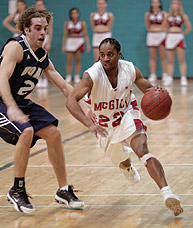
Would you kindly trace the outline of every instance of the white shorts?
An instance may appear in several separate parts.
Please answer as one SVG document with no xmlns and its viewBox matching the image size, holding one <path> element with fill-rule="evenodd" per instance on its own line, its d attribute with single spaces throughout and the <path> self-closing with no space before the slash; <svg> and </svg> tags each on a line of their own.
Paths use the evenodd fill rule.
<svg viewBox="0 0 193 228">
<path fill-rule="evenodd" d="M 131 140 L 137 135 L 141 134 L 145 134 L 146 136 L 146 132 L 142 125 L 140 125 L 134 133 L 130 136 L 124 140 L 119 143 L 111 144 L 110 145 L 106 154 L 110 158 L 112 162 L 115 166 L 119 167 L 120 163 L 124 161 L 129 158 L 129 157 L 133 151 L 131 147 L 130 146 Z"/>
<path fill-rule="evenodd" d="M 168 33 L 166 40 L 166 49 L 172 50 L 179 46 L 182 48 L 186 48 L 185 40 L 184 39 L 184 35 L 181 33 Z"/>
<path fill-rule="evenodd" d="M 147 35 L 146 41 L 146 45 L 149 47 L 159 47 L 166 39 L 166 32 L 148 32 Z"/>
<path fill-rule="evenodd" d="M 85 41 L 83 37 L 68 37 L 66 43 L 66 52 L 74 52 L 78 51 L 79 48 L 83 45 L 84 45 L 84 43 Z"/>
<path fill-rule="evenodd" d="M 94 48 L 99 47 L 100 44 L 102 40 L 104 40 L 106 38 L 111 38 L 112 37 L 112 33 L 110 32 L 107 32 L 103 33 L 93 33 L 92 42 L 92 47 Z"/>
<path fill-rule="evenodd" d="M 115 166 L 119 166 L 120 163 L 128 158 L 130 153 L 133 152 L 130 146 L 130 143 L 132 139 L 135 135 L 142 134 L 146 134 L 146 127 L 143 122 L 140 118 L 140 114 L 139 110 L 131 109 L 126 112 L 123 117 L 120 125 L 114 128 L 108 128 L 108 137 L 105 138 L 100 136 L 99 137 L 98 139 L 100 147 L 104 152 L 110 158 L 112 162 Z"/>
</svg>

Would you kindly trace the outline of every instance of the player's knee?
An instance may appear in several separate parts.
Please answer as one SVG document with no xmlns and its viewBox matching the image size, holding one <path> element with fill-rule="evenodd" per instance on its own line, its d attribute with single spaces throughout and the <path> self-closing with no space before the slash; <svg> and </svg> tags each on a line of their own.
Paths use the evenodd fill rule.
<svg viewBox="0 0 193 228">
<path fill-rule="evenodd" d="M 27 127 L 29 128 L 25 128 L 22 133 L 22 137 L 29 138 L 33 137 L 34 133 L 34 131 L 32 127 Z"/>
<path fill-rule="evenodd" d="M 143 155 L 140 159 L 142 163 L 146 166 L 148 164 L 146 163 L 152 159 L 150 158 L 154 158 L 153 154 L 149 153 L 147 153 Z"/>
<path fill-rule="evenodd" d="M 135 147 L 135 152 L 139 158 L 143 157 L 143 155 L 149 153 L 146 142 L 145 141 L 143 142 L 139 144 L 138 145 L 136 149 Z"/>
<path fill-rule="evenodd" d="M 61 141 L 61 133 L 59 129 L 55 126 L 53 126 L 53 127 L 49 129 L 49 131 L 48 136 L 46 140 L 51 143 L 55 143 L 59 141 Z"/>
</svg>

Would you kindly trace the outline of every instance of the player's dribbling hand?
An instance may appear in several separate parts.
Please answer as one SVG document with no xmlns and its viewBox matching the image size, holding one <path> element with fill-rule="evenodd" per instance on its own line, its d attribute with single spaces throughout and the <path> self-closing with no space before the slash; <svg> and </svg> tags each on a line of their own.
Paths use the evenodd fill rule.
<svg viewBox="0 0 193 228">
<path fill-rule="evenodd" d="M 107 137 L 108 133 L 105 129 L 100 126 L 93 124 L 92 124 L 89 129 L 92 133 L 94 133 L 97 138 L 98 138 L 98 134 L 102 136 L 103 137 Z"/>
<path fill-rule="evenodd" d="M 7 110 L 7 115 L 10 121 L 20 122 L 18 123 L 23 124 L 29 121 L 29 116 L 24 114 L 17 106 L 13 107 L 9 107 Z"/>
</svg>

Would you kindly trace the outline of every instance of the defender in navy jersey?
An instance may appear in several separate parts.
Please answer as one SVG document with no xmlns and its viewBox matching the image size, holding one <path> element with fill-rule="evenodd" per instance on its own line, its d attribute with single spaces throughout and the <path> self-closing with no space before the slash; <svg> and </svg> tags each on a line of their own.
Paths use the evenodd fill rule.
<svg viewBox="0 0 193 228">
<path fill-rule="evenodd" d="M 35 211 L 33 205 L 29 202 L 25 187 L 25 175 L 29 156 L 30 148 L 35 145 L 36 141 L 40 138 L 46 140 L 48 149 L 48 154 L 53 166 L 58 182 L 59 188 L 55 196 L 56 202 L 64 203 L 73 208 L 81 207 L 85 204 L 75 196 L 73 192 L 73 187 L 67 184 L 66 171 L 65 167 L 64 154 L 61 137 L 61 133 L 57 127 L 59 121 L 44 108 L 25 97 L 32 92 L 37 83 L 42 71 L 49 80 L 57 86 L 66 97 L 70 94 L 72 88 L 55 69 L 52 63 L 48 58 L 48 54 L 42 47 L 47 31 L 48 25 L 52 18 L 51 14 L 45 10 L 38 10 L 31 6 L 20 16 L 18 25 L 22 35 L 8 40 L 2 48 L 0 54 L 0 137 L 8 143 L 16 145 L 16 150 L 14 156 L 14 173 L 15 177 L 14 184 L 7 195 L 7 199 L 12 203 L 17 211 L 28 213 Z"/>
<path fill-rule="evenodd" d="M 181 214 L 183 210 L 180 204 L 180 199 L 173 194 L 167 183 L 162 165 L 149 151 L 147 144 L 147 137 L 144 124 L 140 118 L 139 112 L 133 91 L 134 83 L 144 93 L 153 87 L 149 81 L 143 78 L 142 74 L 138 68 L 134 67 L 133 63 L 127 61 L 119 60 L 122 57 L 120 45 L 118 41 L 112 38 L 105 38 L 99 45 L 100 60 L 84 72 L 83 78 L 68 97 L 67 102 L 67 107 L 74 117 L 76 118 L 89 128 L 91 132 L 98 136 L 100 146 L 106 154 L 111 156 L 111 161 L 114 156 L 120 168 L 124 173 L 129 175 L 131 167 L 131 162 L 128 155 L 125 154 L 124 147 L 131 148 L 146 167 L 150 176 L 151 176 L 160 189 L 164 199 L 165 204 L 169 209 L 173 211 L 175 216 Z M 88 93 L 91 100 L 91 104 L 92 110 L 96 116 L 96 120 L 93 122 L 85 116 L 77 102 Z"/>
</svg>

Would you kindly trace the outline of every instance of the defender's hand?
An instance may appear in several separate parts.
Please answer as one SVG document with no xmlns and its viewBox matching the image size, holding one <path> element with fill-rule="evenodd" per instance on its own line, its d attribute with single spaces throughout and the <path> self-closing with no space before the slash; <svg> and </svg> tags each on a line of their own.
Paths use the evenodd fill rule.
<svg viewBox="0 0 193 228">
<path fill-rule="evenodd" d="M 16 106 L 12 107 L 9 107 L 7 110 L 7 115 L 10 121 L 20 122 L 18 123 L 22 124 L 27 123 L 29 120 L 29 115 L 26 115 Z"/>
</svg>

